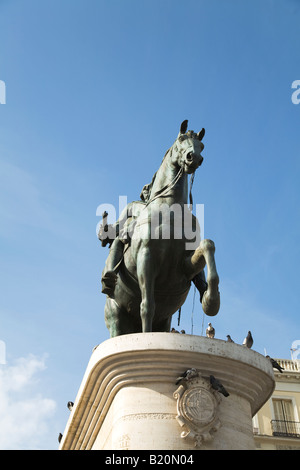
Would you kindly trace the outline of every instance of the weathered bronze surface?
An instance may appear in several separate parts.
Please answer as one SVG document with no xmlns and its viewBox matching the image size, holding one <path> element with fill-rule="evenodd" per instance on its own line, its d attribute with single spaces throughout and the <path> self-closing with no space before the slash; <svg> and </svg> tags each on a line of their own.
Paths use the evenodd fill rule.
<svg viewBox="0 0 300 470">
<path fill-rule="evenodd" d="M 200 293 L 203 311 L 211 317 L 219 312 L 220 298 L 218 287 L 219 279 L 216 269 L 214 257 L 215 246 L 211 240 L 205 239 L 200 242 L 200 228 L 197 220 L 188 207 L 188 179 L 190 174 L 192 179 L 197 168 L 202 164 L 203 158 L 201 154 L 204 147 L 202 140 L 205 133 L 204 128 L 197 134 L 192 131 L 187 131 L 187 120 L 181 124 L 179 135 L 173 145 L 166 153 L 158 170 L 153 177 L 151 183 L 144 186 L 139 200 L 128 204 L 116 224 L 109 226 L 106 221 L 107 213 L 103 214 L 103 222 L 98 236 L 103 246 L 110 244 L 110 250 L 102 276 L 102 292 L 107 295 L 105 307 L 105 321 L 112 337 L 124 334 L 142 332 L 169 332 L 172 316 L 183 304 L 193 281 Z M 191 231 L 195 240 L 199 240 L 199 245 L 191 250 Z M 207 279 L 205 280 L 204 268 L 207 265 Z"/>
</svg>

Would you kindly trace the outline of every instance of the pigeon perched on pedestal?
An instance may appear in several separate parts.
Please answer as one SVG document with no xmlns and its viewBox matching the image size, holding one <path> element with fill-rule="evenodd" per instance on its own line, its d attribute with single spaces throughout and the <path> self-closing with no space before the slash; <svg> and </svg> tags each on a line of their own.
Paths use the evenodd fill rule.
<svg viewBox="0 0 300 470">
<path fill-rule="evenodd" d="M 210 382 L 212 386 L 213 389 L 219 392 L 225 396 L 226 397 L 230 396 L 229 395 L 229 393 L 227 391 L 218 379 L 217 379 L 212 375 L 210 375 Z"/>
<path fill-rule="evenodd" d="M 215 334 L 215 330 L 211 323 L 208 323 L 208 326 L 206 330 L 206 336 L 210 338 L 214 338 Z"/>
<path fill-rule="evenodd" d="M 71 411 L 74 405 L 74 403 L 70 401 L 67 403 L 68 410 L 69 409 Z"/>
<path fill-rule="evenodd" d="M 251 348 L 253 344 L 253 338 L 251 332 L 252 331 L 248 331 L 248 333 L 243 342 L 243 345 L 249 348 Z"/>
<path fill-rule="evenodd" d="M 234 342 L 229 334 L 228 336 L 227 334 L 227 342 L 234 343 Z"/>
<path fill-rule="evenodd" d="M 276 360 L 275 360 L 269 356 L 268 355 L 265 357 L 269 359 L 271 363 L 273 368 L 277 369 L 281 374 L 284 369 L 284 368 L 281 367 Z"/>
<path fill-rule="evenodd" d="M 188 369 L 179 377 L 178 377 L 175 383 L 177 385 L 183 380 L 188 381 L 196 377 L 199 375 L 196 369 L 194 368 L 190 368 L 192 369 Z"/>
</svg>

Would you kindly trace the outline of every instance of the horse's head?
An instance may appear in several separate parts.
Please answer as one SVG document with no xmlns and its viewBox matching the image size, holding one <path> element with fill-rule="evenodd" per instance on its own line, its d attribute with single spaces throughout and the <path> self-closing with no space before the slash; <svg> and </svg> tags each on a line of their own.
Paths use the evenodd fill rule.
<svg viewBox="0 0 300 470">
<path fill-rule="evenodd" d="M 204 148 L 202 141 L 205 133 L 204 127 L 199 133 L 195 133 L 191 130 L 187 132 L 187 127 L 188 121 L 186 120 L 181 124 L 180 131 L 176 140 L 173 145 L 172 152 L 172 160 L 173 164 L 177 165 L 182 168 L 185 173 L 191 174 L 202 164 L 203 160 L 201 153 Z"/>
</svg>

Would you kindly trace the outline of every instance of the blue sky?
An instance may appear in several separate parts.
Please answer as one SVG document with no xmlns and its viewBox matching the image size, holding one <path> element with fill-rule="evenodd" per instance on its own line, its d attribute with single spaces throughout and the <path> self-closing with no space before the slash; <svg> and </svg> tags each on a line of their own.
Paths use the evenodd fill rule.
<svg viewBox="0 0 300 470">
<path fill-rule="evenodd" d="M 67 401 L 74 401 L 93 347 L 109 337 L 103 318 L 105 297 L 100 291 L 100 279 L 107 252 L 96 239 L 97 206 L 104 203 L 118 205 L 119 195 L 126 195 L 129 201 L 138 199 L 142 186 L 151 180 L 165 152 L 172 144 L 184 119 L 189 119 L 189 128 L 197 131 L 206 127 L 204 161 L 196 175 L 193 190 L 194 202 L 205 206 L 205 237 L 215 240 L 217 265 L 220 277 L 221 307 L 219 314 L 212 319 L 217 338 L 224 339 L 229 333 L 236 342 L 242 342 L 249 328 L 253 332 L 255 350 L 275 357 L 290 358 L 291 343 L 300 338 L 299 305 L 299 217 L 300 145 L 299 140 L 300 106 L 292 103 L 292 82 L 300 78 L 300 4 L 295 0 L 225 0 L 105 0 L 0 0 L 0 79 L 6 84 L 6 104 L 0 104 L 0 240 L 1 268 L 0 339 L 6 345 L 6 364 L 1 364 L 0 449 L 56 449 L 58 432 L 63 432 L 68 416 Z M 203 316 L 197 293 L 193 317 L 193 332 L 200 335 L 210 319 Z M 181 327 L 191 332 L 193 289 L 182 311 Z"/>
</svg>

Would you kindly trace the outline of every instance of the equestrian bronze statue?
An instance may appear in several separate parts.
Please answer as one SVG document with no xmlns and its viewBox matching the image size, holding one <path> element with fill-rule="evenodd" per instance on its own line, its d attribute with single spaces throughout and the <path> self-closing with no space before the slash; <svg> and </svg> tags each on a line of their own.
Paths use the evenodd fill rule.
<svg viewBox="0 0 300 470">
<path fill-rule="evenodd" d="M 102 292 L 107 295 L 105 307 L 105 321 L 111 337 L 125 334 L 143 332 L 169 332 L 173 313 L 178 311 L 185 301 L 193 281 L 200 293 L 200 299 L 204 313 L 210 316 L 217 315 L 220 306 L 219 281 L 214 258 L 215 248 L 213 241 L 206 239 L 200 241 L 200 227 L 197 219 L 192 213 L 188 204 L 189 194 L 189 181 L 193 181 L 194 173 L 204 160 L 201 154 L 204 147 L 202 140 L 205 133 L 203 128 L 198 134 L 187 130 L 187 120 L 181 124 L 179 134 L 174 143 L 167 151 L 158 170 L 153 177 L 151 183 L 144 186 L 139 201 L 133 201 L 126 207 L 115 224 L 110 225 L 106 224 L 106 213 L 98 235 L 103 247 L 109 243 L 110 249 L 102 275 Z M 207 275 L 203 274 L 206 265 Z"/>
</svg>

